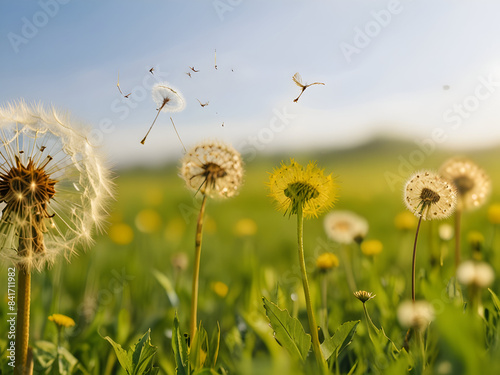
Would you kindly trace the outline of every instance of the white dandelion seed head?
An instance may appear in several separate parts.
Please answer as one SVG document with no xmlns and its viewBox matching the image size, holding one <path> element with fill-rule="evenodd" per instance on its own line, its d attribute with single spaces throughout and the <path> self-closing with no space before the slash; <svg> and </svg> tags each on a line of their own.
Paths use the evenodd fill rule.
<svg viewBox="0 0 500 375">
<path fill-rule="evenodd" d="M 469 260 L 461 263 L 457 269 L 457 278 L 459 282 L 465 285 L 474 285 L 478 287 L 483 288 L 490 286 L 493 282 L 495 277 L 494 271 L 490 264 L 483 262 L 478 262 Z"/>
<path fill-rule="evenodd" d="M 240 153 L 235 150 L 231 145 L 218 141 L 205 141 L 200 143 L 193 148 L 182 158 L 181 163 L 180 175 L 185 181 L 190 190 L 204 194 L 212 198 L 218 197 L 223 198 L 231 197 L 237 194 L 243 180 L 243 165 Z"/>
<path fill-rule="evenodd" d="M 441 167 L 439 171 L 441 176 L 455 185 L 458 195 L 458 205 L 460 209 L 471 210 L 478 208 L 486 202 L 491 192 L 491 182 L 489 177 L 483 169 L 468 159 L 459 157 L 455 157 L 446 161 Z"/>
<path fill-rule="evenodd" d="M 443 219 L 449 217 L 455 210 L 457 202 L 457 194 L 454 186 L 433 172 L 427 171 L 420 171 L 411 176 L 407 182 L 404 189 L 404 201 L 408 209 L 418 217 L 422 216 L 423 220 Z"/>
<path fill-rule="evenodd" d="M 107 207 L 113 194 L 113 184 L 110 177 L 110 172 L 97 150 L 87 141 L 90 130 L 72 121 L 67 114 L 62 113 L 53 108 L 46 109 L 41 105 L 29 105 L 22 101 L 0 106 L 0 212 L 0 255 L 14 264 L 39 270 L 52 263 L 58 256 L 63 255 L 67 257 L 76 252 L 77 244 L 88 245 L 91 241 L 96 229 L 101 231 L 107 212 Z M 13 197 L 17 195 L 20 199 L 16 202 Z"/>
<path fill-rule="evenodd" d="M 331 212 L 325 216 L 324 223 L 324 228 L 327 235 L 332 240 L 342 244 L 350 244 L 357 240 L 365 238 L 368 232 L 369 226 L 367 220 L 353 212 L 349 211 L 336 210 Z"/>
<path fill-rule="evenodd" d="M 402 327 L 409 328 L 413 328 L 417 330 L 425 330 L 430 323 L 434 320 L 435 315 L 434 310 L 431 304 L 423 300 L 418 301 L 405 301 L 400 304 L 397 311 L 397 317 L 399 322 Z"/>
<path fill-rule="evenodd" d="M 185 100 L 180 91 L 172 87 L 169 83 L 165 82 L 161 82 L 154 85 L 152 89 L 152 97 L 154 101 L 158 107 L 158 110 L 165 112 L 179 112 L 184 109 L 186 104 Z"/>
</svg>

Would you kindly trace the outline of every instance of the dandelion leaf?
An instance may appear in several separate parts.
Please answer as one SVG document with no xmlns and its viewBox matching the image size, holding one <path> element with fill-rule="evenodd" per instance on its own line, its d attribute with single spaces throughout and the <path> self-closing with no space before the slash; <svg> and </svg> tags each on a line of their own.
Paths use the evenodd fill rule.
<svg viewBox="0 0 500 375">
<path fill-rule="evenodd" d="M 304 361 L 306 358 L 311 345 L 311 336 L 305 333 L 304 329 L 300 322 L 296 319 L 291 317 L 287 310 L 283 310 L 273 303 L 263 297 L 264 306 L 268 317 L 275 334 L 276 339 L 291 355 Z"/>
<path fill-rule="evenodd" d="M 172 346 L 174 354 L 176 366 L 176 375 L 188 375 L 188 353 L 187 344 L 180 330 L 179 325 L 179 320 L 176 314 L 174 318 L 174 323 L 172 337 Z"/>
<path fill-rule="evenodd" d="M 189 362 L 191 369 L 195 371 L 204 367 L 205 362 L 207 358 L 208 346 L 208 335 L 206 331 L 200 322 L 200 324 L 197 331 L 192 339 L 189 351 Z"/>
<path fill-rule="evenodd" d="M 335 353 L 337 358 L 342 349 L 343 350 L 349 345 L 354 334 L 360 321 L 349 321 L 341 325 L 336 331 L 333 336 L 325 340 L 321 345 L 321 350 L 324 358 L 327 360 Z"/>
<path fill-rule="evenodd" d="M 152 362 L 155 355 L 157 351 L 157 347 L 152 345 L 150 336 L 151 332 L 149 329 L 139 340 L 138 343 L 131 347 L 128 353 L 132 352 L 132 358 L 133 370 L 132 375 L 138 375 L 148 373 L 152 366 Z"/>
<path fill-rule="evenodd" d="M 218 322 L 217 326 L 212 334 L 210 341 L 210 345 L 208 349 L 207 358 L 206 362 L 207 366 L 211 368 L 215 368 L 219 352 L 220 342 L 220 326 Z"/>
<path fill-rule="evenodd" d="M 488 289 L 492 296 L 492 300 L 497 311 L 500 312 L 500 300 L 493 290 L 489 288 Z"/>
<path fill-rule="evenodd" d="M 120 344 L 119 344 L 115 342 L 108 336 L 104 337 L 112 346 L 114 350 L 118 360 L 121 366 L 126 372 L 130 374 L 133 366 L 132 365 L 132 360 L 129 356 L 126 350 L 123 349 Z"/>
</svg>

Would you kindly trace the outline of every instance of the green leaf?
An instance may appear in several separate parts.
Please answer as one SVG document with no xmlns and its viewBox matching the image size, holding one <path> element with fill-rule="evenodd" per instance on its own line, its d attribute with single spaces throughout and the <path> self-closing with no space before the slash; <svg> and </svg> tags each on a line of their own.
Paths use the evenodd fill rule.
<svg viewBox="0 0 500 375">
<path fill-rule="evenodd" d="M 152 367 L 151 363 L 157 351 L 157 347 L 152 345 L 150 336 L 151 332 L 149 329 L 139 340 L 138 343 L 131 347 L 129 351 L 129 357 L 132 353 L 132 358 L 133 370 L 132 375 L 139 375 L 143 374 L 147 371 Z"/>
<path fill-rule="evenodd" d="M 493 302 L 498 312 L 500 312 L 500 300 L 496 294 L 491 290 L 493 289 L 488 288 L 488 291 L 491 293 Z"/>
<path fill-rule="evenodd" d="M 176 313 L 174 320 L 174 325 L 172 335 L 172 346 L 174 354 L 176 366 L 176 375 L 188 375 L 188 351 L 186 342 L 181 332 L 180 331 L 178 318 Z"/>
<path fill-rule="evenodd" d="M 121 366 L 128 374 L 132 374 L 132 362 L 131 358 L 129 358 L 128 354 L 121 346 L 121 345 L 115 342 L 108 336 L 104 337 L 112 346 L 114 350 L 119 362 Z"/>
<path fill-rule="evenodd" d="M 336 331 L 334 335 L 324 341 L 321 345 L 321 350 L 324 358 L 327 360 L 336 352 L 336 359 L 340 352 L 346 348 L 349 345 L 354 334 L 360 321 L 349 321 L 341 325 Z"/>
<path fill-rule="evenodd" d="M 304 329 L 299 320 L 291 317 L 287 310 L 283 310 L 273 303 L 263 297 L 264 306 L 268 317 L 272 327 L 275 332 L 275 336 L 278 341 L 284 348 L 288 350 L 291 355 L 298 358 L 303 361 L 306 359 L 309 350 L 311 346 L 311 336 L 305 333 Z"/>
<path fill-rule="evenodd" d="M 211 337 L 210 341 L 210 345 L 208 349 L 207 358 L 205 362 L 206 363 L 206 367 L 215 368 L 219 352 L 220 342 L 220 326 L 218 322 L 217 321 L 217 326 L 214 330 Z"/>
<path fill-rule="evenodd" d="M 179 299 L 177 294 L 170 280 L 166 275 L 155 269 L 152 270 L 153 274 L 159 283 L 165 290 L 168 298 L 172 306 L 174 307 L 178 306 L 179 302 Z"/>
<path fill-rule="evenodd" d="M 206 331 L 200 321 L 199 327 L 196 332 L 191 342 L 189 354 L 189 361 L 192 370 L 198 370 L 204 367 L 205 362 L 207 357 L 208 343 L 208 335 Z"/>
</svg>

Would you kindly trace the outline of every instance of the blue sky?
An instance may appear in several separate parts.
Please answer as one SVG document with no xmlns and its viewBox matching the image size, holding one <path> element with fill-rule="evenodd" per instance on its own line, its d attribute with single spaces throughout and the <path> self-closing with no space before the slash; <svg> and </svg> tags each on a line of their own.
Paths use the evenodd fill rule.
<svg viewBox="0 0 500 375">
<path fill-rule="evenodd" d="M 231 142 L 247 156 L 257 153 L 318 147 L 347 147 L 364 142 L 375 136 L 403 137 L 417 143 L 433 138 L 439 147 L 464 149 L 500 144 L 500 45 L 499 2 L 483 1 L 480 7 L 469 1 L 351 1 L 231 0 L 103 1 L 57 0 L 23 1 L 5 0 L 0 2 L 0 103 L 24 98 L 28 101 L 39 101 L 69 110 L 76 118 L 92 125 L 96 142 L 102 145 L 116 165 L 159 164 L 182 155 L 182 150 L 170 123 L 169 114 L 161 113 L 145 147 L 139 144 L 156 114 L 150 91 L 155 82 L 166 81 L 182 92 L 187 102 L 186 110 L 172 115 L 186 147 L 208 138 L 220 138 Z M 300 92 L 290 78 L 299 71 L 305 82 L 321 81 L 326 85 L 309 87 L 297 104 L 292 101 Z M 122 98 L 116 87 L 118 71 L 123 91 L 133 92 L 129 99 Z M 201 70 L 188 78 L 189 65 Z M 204 109 L 196 101 L 210 101 Z M 213 68 L 216 48 L 218 70 Z M 155 66 L 156 73 L 153 77 L 147 70 Z"/>
</svg>

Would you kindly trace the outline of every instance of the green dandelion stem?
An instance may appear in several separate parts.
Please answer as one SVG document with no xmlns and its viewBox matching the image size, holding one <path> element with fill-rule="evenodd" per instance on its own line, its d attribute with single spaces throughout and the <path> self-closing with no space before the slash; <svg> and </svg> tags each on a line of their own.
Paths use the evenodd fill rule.
<svg viewBox="0 0 500 375">
<path fill-rule="evenodd" d="M 461 243 L 460 245 L 461 237 L 460 233 L 461 223 L 461 209 L 457 208 L 455 212 L 455 272 L 458 267 L 460 263 L 461 259 L 461 249 L 460 251 Z"/>
<path fill-rule="evenodd" d="M 347 245 L 341 245 L 343 260 L 346 276 L 347 282 L 352 293 L 354 293 L 357 289 L 357 288 L 353 271 L 352 264 L 350 257 L 346 249 Z"/>
<path fill-rule="evenodd" d="M 196 333 L 197 321 L 197 310 L 198 298 L 199 280 L 200 260 L 201 256 L 202 234 L 203 221 L 206 203 L 206 195 L 203 195 L 203 199 L 201 205 L 200 212 L 197 221 L 197 228 L 195 240 L 195 254 L 193 275 L 192 290 L 191 312 L 190 319 L 190 337 L 191 343 Z"/>
<path fill-rule="evenodd" d="M 30 305 L 31 283 L 31 273 L 28 266 L 20 266 L 18 274 L 17 300 L 18 304 L 17 315 L 16 340 L 16 364 L 14 372 L 15 375 L 24 375 L 28 366 L 29 326 L 30 328 Z M 21 244 L 24 241 L 20 241 Z"/>
<path fill-rule="evenodd" d="M 367 310 L 366 305 L 367 304 L 363 303 L 363 307 L 365 316 L 367 321 L 367 326 L 368 324 L 368 322 L 377 334 L 379 332 L 379 328 L 374 324 Z"/>
<path fill-rule="evenodd" d="M 423 208 L 422 208 L 419 219 L 416 231 L 413 250 L 412 267 L 412 301 L 415 302 L 415 280 L 416 260 L 416 253 L 418 236 L 420 227 L 422 220 Z"/>
<path fill-rule="evenodd" d="M 325 373 L 327 373 L 327 366 L 322 354 L 318 334 L 317 326 L 313 311 L 312 306 L 307 275 L 304 255 L 303 240 L 303 209 L 302 205 L 298 205 L 297 210 L 297 226 L 298 246 L 299 264 L 300 264 L 302 280 L 306 303 L 308 318 L 312 341 L 313 349 L 319 368 Z"/>
<path fill-rule="evenodd" d="M 325 272 L 322 276 L 321 285 L 322 307 L 323 332 L 324 330 L 326 336 L 329 337 L 328 326 L 328 321 L 327 300 L 327 275 Z"/>
</svg>

